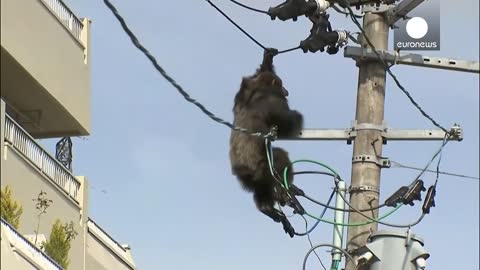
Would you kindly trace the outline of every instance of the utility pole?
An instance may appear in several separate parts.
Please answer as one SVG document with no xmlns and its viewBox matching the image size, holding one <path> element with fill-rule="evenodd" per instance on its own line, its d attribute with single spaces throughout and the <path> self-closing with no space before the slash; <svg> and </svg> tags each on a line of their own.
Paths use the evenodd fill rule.
<svg viewBox="0 0 480 270">
<path fill-rule="evenodd" d="M 377 159 L 382 153 L 382 128 L 384 117 L 385 85 L 386 77 L 385 66 L 379 61 L 370 61 L 360 60 L 357 64 L 359 68 L 358 86 L 356 112 L 356 124 L 360 127 L 364 126 L 364 128 L 357 128 L 357 133 L 354 141 L 351 178 L 350 199 L 351 204 L 358 209 L 366 209 L 378 206 L 379 200 L 381 165 L 377 164 Z M 363 26 L 365 33 L 374 46 L 378 49 L 388 50 L 389 25 L 383 13 L 375 13 L 369 12 L 364 15 Z M 371 233 L 377 230 L 377 223 L 371 223 L 363 226 L 348 227 L 347 240 L 347 250 L 352 251 L 364 245 Z M 349 212 L 349 224 L 368 221 L 369 220 L 355 212 Z M 378 218 L 378 210 L 363 213 L 373 218 Z M 353 262 L 347 262 L 346 270 L 356 270 Z M 369 48 L 367 42 L 362 38 L 362 48 Z"/>
</svg>

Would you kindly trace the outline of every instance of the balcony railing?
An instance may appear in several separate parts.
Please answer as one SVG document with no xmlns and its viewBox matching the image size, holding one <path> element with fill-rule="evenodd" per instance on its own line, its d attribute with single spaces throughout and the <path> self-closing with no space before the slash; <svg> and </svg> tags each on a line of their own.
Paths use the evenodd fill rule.
<svg viewBox="0 0 480 270">
<path fill-rule="evenodd" d="M 61 163 L 54 158 L 45 150 L 20 126 L 11 118 L 6 114 L 5 123 L 5 141 L 9 143 L 25 157 L 30 161 L 48 178 L 63 190 L 64 190 L 66 194 L 79 203 L 78 197 L 81 184 Z"/>
<path fill-rule="evenodd" d="M 76 17 L 74 13 L 60 0 L 40 0 L 55 14 L 63 25 L 68 28 L 73 35 L 81 42 L 82 41 L 81 34 L 82 36 L 83 25 L 82 21 Z"/>
<path fill-rule="evenodd" d="M 11 246 L 15 247 L 16 252 L 20 252 L 22 256 L 25 256 L 43 269 L 48 270 L 63 270 L 63 268 L 59 265 L 52 259 L 30 242 L 14 229 L 11 225 L 5 222 L 2 217 L 1 222 L 1 226 L 5 231 L 6 235 Z M 1 240 L 7 240 L 6 238 Z"/>
</svg>

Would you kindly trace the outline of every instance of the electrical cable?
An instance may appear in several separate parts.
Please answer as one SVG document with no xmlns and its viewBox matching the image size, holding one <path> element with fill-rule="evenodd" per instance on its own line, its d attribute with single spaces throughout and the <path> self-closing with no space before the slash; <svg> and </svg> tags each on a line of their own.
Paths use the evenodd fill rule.
<svg viewBox="0 0 480 270">
<path fill-rule="evenodd" d="M 347 205 L 356 212 L 360 215 L 368 219 L 373 222 L 376 222 L 383 225 L 391 227 L 404 228 L 410 228 L 420 223 L 426 215 L 426 213 L 422 213 L 420 217 L 414 222 L 409 224 L 403 225 L 389 223 L 378 220 L 370 217 L 364 214 L 351 205 L 341 193 L 339 194 Z M 414 180 L 411 185 L 418 179 L 419 179 L 428 168 L 438 155 L 439 159 L 437 165 L 437 173 L 435 182 L 434 187 L 435 188 L 438 182 L 439 170 L 441 159 L 442 150 L 446 145 L 449 142 L 448 139 L 449 136 L 447 132 L 440 148 L 436 152 L 428 163 L 418 176 Z M 335 184 L 338 190 L 338 181 L 343 181 L 340 179 L 336 179 Z"/>
<path fill-rule="evenodd" d="M 114 5 L 108 0 L 104 0 L 105 5 L 109 8 L 115 17 L 119 22 L 125 32 L 129 37 L 134 45 L 148 58 L 155 68 L 171 85 L 175 87 L 180 94 L 189 102 L 196 106 L 211 119 L 232 129 L 233 130 L 254 136 L 262 137 L 267 138 L 273 137 L 274 133 L 270 132 L 266 134 L 259 132 L 253 132 L 248 130 L 244 128 L 235 126 L 231 123 L 218 117 L 211 112 L 207 109 L 200 103 L 194 99 L 171 77 L 167 73 L 158 63 L 154 56 L 141 44 L 137 38 L 129 28 L 123 18 L 118 12 Z"/>
<path fill-rule="evenodd" d="M 362 36 L 371 48 L 377 57 L 381 62 L 384 66 L 387 72 L 392 78 L 395 82 L 398 87 L 407 96 L 410 101 L 420 112 L 424 117 L 431 121 L 434 125 L 442 130 L 446 133 L 448 133 L 448 130 L 438 123 L 428 114 L 424 111 L 421 107 L 414 99 L 411 95 L 403 86 L 399 81 L 397 77 L 394 75 L 389 66 L 384 60 L 371 41 L 366 34 L 363 28 L 355 16 L 354 12 L 351 8 L 348 0 L 341 0 L 348 10 L 350 15 L 350 18 L 359 29 L 362 33 Z"/>
<path fill-rule="evenodd" d="M 303 197 L 314 203 L 332 210 L 347 212 L 355 212 L 354 210 L 337 208 L 329 205 L 324 203 L 318 201 L 314 199 L 307 195 L 303 195 L 302 197 Z M 299 171 L 301 172 L 296 172 L 292 173 L 295 175 L 300 174 L 321 174 L 330 176 L 335 177 L 335 175 L 331 173 L 327 172 L 319 171 Z M 371 208 L 359 210 L 359 211 L 364 212 L 366 212 L 376 210 L 384 207 L 386 206 L 384 203 L 377 206 Z"/>
<path fill-rule="evenodd" d="M 265 14 L 268 14 L 268 12 L 263 10 L 257 9 L 246 5 L 234 0 L 229 0 L 234 3 L 235 3 L 235 4 L 252 11 Z"/>
<path fill-rule="evenodd" d="M 355 210 L 347 209 L 342 209 L 327 205 L 314 199 L 307 195 L 303 196 L 303 197 L 310 201 L 314 203 L 332 210 L 346 212 L 356 212 Z M 386 206 L 383 202 L 382 204 L 379 205 L 371 208 L 358 210 L 361 212 L 367 212 L 375 210 L 380 209 Z"/>
<path fill-rule="evenodd" d="M 356 38 L 351 34 L 347 32 L 347 35 L 349 39 L 353 41 L 353 42 L 357 44 L 361 44 L 359 40 L 357 39 L 359 38 Z M 352 33 L 355 34 L 361 34 L 358 32 L 354 32 L 356 33 Z"/>
<path fill-rule="evenodd" d="M 318 225 L 320 222 L 320 220 L 316 220 L 316 222 L 309 230 L 307 226 L 307 229 L 305 233 L 299 233 L 295 232 L 295 235 L 299 236 L 303 236 L 307 235 L 313 231 Z M 332 200 L 334 195 L 336 191 L 337 190 L 333 190 L 328 200 L 327 205 L 328 206 Z M 324 207 L 324 208 L 320 216 L 320 218 L 323 218 L 324 214 L 326 213 L 327 207 Z M 301 217 L 305 219 L 303 216 Z"/>
<path fill-rule="evenodd" d="M 333 6 L 332 4 L 332 8 L 337 12 L 341 14 L 343 14 L 347 16 L 351 15 L 350 14 L 350 13 L 340 9 L 339 7 L 334 4 Z M 359 15 L 355 14 L 353 15 L 357 18 L 363 18 L 363 15 Z"/>
<path fill-rule="evenodd" d="M 358 214 L 371 221 L 372 222 L 370 222 L 366 224 L 373 223 L 378 223 L 386 226 L 398 228 L 410 228 L 416 225 L 421 222 L 426 214 L 422 213 L 422 215 L 415 221 L 409 224 L 397 224 L 389 223 L 381 221 L 383 218 L 379 218 L 377 219 L 370 217 L 364 214 L 351 205 L 345 197 L 339 192 L 338 193 L 344 202 L 352 209 Z M 400 208 L 403 204 L 399 204 L 395 209 L 395 210 Z M 336 183 L 337 186 L 337 180 L 335 183 Z"/>
<path fill-rule="evenodd" d="M 472 179 L 476 180 L 480 180 L 480 178 L 478 177 L 470 176 L 461 174 L 451 173 L 452 172 L 439 171 L 438 173 L 440 174 L 457 177 L 462 178 Z M 390 161 L 393 166 L 393 167 L 400 168 L 408 169 L 413 170 L 422 171 L 423 169 L 421 168 L 405 165 L 395 161 L 390 160 L 392 161 Z M 437 173 L 437 171 L 435 170 L 430 170 L 428 169 L 424 172 Z"/>
<path fill-rule="evenodd" d="M 377 222 L 386 218 L 391 215 L 399 209 L 402 205 L 403 204 L 399 204 L 393 209 L 386 213 L 382 216 L 376 219 L 373 219 L 368 221 L 356 223 L 342 223 L 324 219 L 315 216 L 306 212 L 306 216 L 307 215 L 312 218 L 332 225 L 339 225 L 349 227 L 354 227 L 367 225 L 373 223 L 377 223 Z"/>
<path fill-rule="evenodd" d="M 435 189 L 437 185 L 438 184 L 440 168 L 440 164 L 441 162 L 443 149 L 446 145 L 448 142 L 448 134 L 445 134 L 444 141 L 443 139 L 442 145 L 439 151 L 439 155 L 437 164 L 436 169 L 436 178 L 433 186 L 434 186 Z"/>
<path fill-rule="evenodd" d="M 254 38 L 246 31 L 241 27 L 226 14 L 217 6 L 212 2 L 210 0 L 206 0 L 207 2 L 221 14 L 229 21 L 235 26 L 244 34 L 265 51 L 266 47 L 257 40 Z M 280 54 L 296 50 L 300 48 L 300 46 L 298 46 L 280 51 L 276 54 Z"/>
<path fill-rule="evenodd" d="M 263 49 L 265 50 L 267 48 L 254 38 L 247 32 L 234 21 L 227 15 L 218 7 L 209 0 L 206 0 L 207 2 L 221 14 L 229 21 L 235 26 L 243 33 L 248 37 L 255 43 Z"/>
<path fill-rule="evenodd" d="M 300 49 L 300 46 L 296 46 L 298 47 L 294 47 L 287 49 L 285 49 L 280 51 L 279 50 L 277 54 L 281 54 L 293 51 Z"/>
<path fill-rule="evenodd" d="M 309 255 L 316 249 L 320 247 L 331 247 L 342 252 L 345 256 L 347 258 L 354 263 L 354 264 L 357 268 L 358 265 L 356 261 L 354 259 L 348 252 L 333 245 L 329 244 L 318 244 L 310 249 L 306 254 L 303 262 L 303 266 L 302 269 L 305 270 L 306 270 L 306 265 Z"/>
<path fill-rule="evenodd" d="M 395 208 L 385 214 L 377 219 L 368 218 L 372 220 L 366 222 L 358 223 L 341 223 L 317 217 L 307 212 L 305 214 L 313 218 L 329 224 L 335 225 L 350 226 L 361 226 L 377 222 L 386 218 L 395 212 L 402 207 L 402 204 L 398 204 Z M 316 164 L 328 169 L 332 172 L 336 179 L 343 181 L 337 172 L 327 165 L 320 162 L 315 161 L 311 160 L 297 160 L 290 163 L 293 164 L 292 165 L 296 163 L 303 162 Z M 288 183 L 287 178 L 288 170 L 288 166 L 284 168 L 283 179 L 284 177 L 284 186 L 288 191 Z M 335 180 L 336 190 L 338 190 L 337 182 Z M 347 203 L 346 199 L 342 195 L 342 199 Z M 360 211 L 359 214 L 364 215 Z M 358 210 L 352 208 L 353 210 L 358 211 Z"/>
<path fill-rule="evenodd" d="M 400 204 L 393 209 L 377 219 L 372 219 L 368 222 L 348 224 L 344 223 L 339 223 L 334 221 L 323 219 L 323 214 L 320 218 L 306 212 L 305 214 L 319 221 L 334 225 L 353 226 L 361 226 L 376 222 L 388 217 L 399 209 L 402 205 Z M 338 174 L 331 168 L 329 166 L 319 162 L 311 160 L 297 160 L 291 163 L 292 165 L 296 163 L 303 162 L 313 163 L 324 167 L 330 170 L 332 174 L 324 173 L 330 176 L 335 176 L 335 178 L 341 179 Z M 287 190 L 287 194 L 291 197 L 291 196 L 288 192 L 288 183 L 287 179 L 288 167 L 284 168 L 284 183 L 283 187 Z M 270 168 L 272 175 L 274 175 L 273 162 L 271 157 L 267 148 L 267 157 Z M 267 144 L 268 139 L 266 139 L 266 143 L 271 150 L 271 144 Z M 324 207 L 329 208 L 329 205 L 323 205 Z M 356 213 L 358 210 L 351 207 Z M 375 209 L 361 209 L 366 210 L 370 211 Z M 346 200 L 342 195 L 342 199 L 345 201 Z M 279 180 L 274 176 L 277 181 Z M 302 172 L 298 173 L 302 175 Z M 336 189 L 338 192 L 338 187 Z M 364 213 L 359 213 L 362 215 Z M 322 171 L 321 174 L 324 174 Z"/>
<path fill-rule="evenodd" d="M 428 163 L 427 164 L 419 174 L 412 182 L 411 185 L 413 185 L 417 179 L 419 179 L 425 172 L 430 166 L 433 162 L 437 156 L 441 154 L 444 148 L 449 141 L 447 140 L 448 136 L 448 134 L 446 134 L 446 135 L 443 141 L 442 140 L 442 144 L 440 147 L 435 153 Z M 437 164 L 437 175 L 438 174 L 439 166 L 439 164 Z M 437 182 L 438 180 L 438 175 L 437 176 Z M 435 182 L 435 186 L 436 184 Z M 440 160 L 439 161 L 440 163 Z"/>
<path fill-rule="evenodd" d="M 302 215 L 301 217 L 303 218 L 305 222 L 305 226 L 307 231 L 307 238 L 309 242 L 311 248 L 313 248 L 314 247 L 310 237 L 310 232 L 308 230 L 308 222 L 306 218 Z M 320 257 L 314 249 L 314 253 L 318 259 L 321 265 L 324 270 L 327 270 Z M 318 223 L 317 221 L 317 223 L 316 226 Z M 332 194 L 334 194 L 333 192 Z M 324 214 L 323 212 L 322 214 Z"/>
</svg>

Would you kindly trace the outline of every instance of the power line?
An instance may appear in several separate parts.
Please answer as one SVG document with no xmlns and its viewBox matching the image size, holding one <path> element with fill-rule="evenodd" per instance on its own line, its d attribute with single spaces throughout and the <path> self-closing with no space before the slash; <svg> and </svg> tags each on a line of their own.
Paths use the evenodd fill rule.
<svg viewBox="0 0 480 270">
<path fill-rule="evenodd" d="M 231 123 L 218 117 L 211 112 L 207 109 L 200 103 L 194 99 L 171 77 L 167 73 L 158 63 L 154 56 L 143 46 L 127 25 L 124 19 L 118 12 L 114 5 L 108 0 L 104 0 L 104 2 L 109 9 L 110 9 L 117 20 L 118 20 L 126 34 L 128 35 L 134 45 L 148 58 L 155 68 L 169 83 L 173 85 L 182 96 L 189 102 L 196 106 L 211 119 L 232 129 L 236 131 L 245 133 L 254 136 L 269 138 L 274 136 L 274 132 L 270 132 L 266 134 L 261 132 L 253 132 L 248 130 L 244 128 L 235 126 Z"/>
<path fill-rule="evenodd" d="M 469 179 L 480 180 L 480 178 L 478 177 L 471 176 L 460 174 L 442 171 L 438 171 L 439 174 L 447 175 L 456 177 Z M 400 162 L 391 161 L 391 164 L 397 167 L 397 168 L 401 168 L 413 170 L 422 171 L 423 169 L 418 167 L 410 166 L 399 163 Z M 432 170 L 428 169 L 424 172 L 437 173 L 437 171 L 436 170 Z"/>
<path fill-rule="evenodd" d="M 448 130 L 434 120 L 430 115 L 425 112 L 422 108 L 414 99 L 411 95 L 404 87 L 399 81 L 397 77 L 392 72 L 389 65 L 385 62 L 383 58 L 377 50 L 366 34 L 363 28 L 357 19 L 347 0 L 342 0 L 347 8 L 349 12 L 351 20 L 352 20 L 362 33 L 362 38 L 364 38 L 383 65 L 384 65 L 387 72 L 392 78 L 400 90 L 407 96 L 410 101 L 420 112 L 423 116 L 429 120 L 436 126 L 441 129 L 448 134 Z"/>
<path fill-rule="evenodd" d="M 252 36 L 245 30 L 241 27 L 232 19 L 217 6 L 209 0 L 205 0 L 221 14 L 238 29 L 250 39 L 260 47 L 264 50 L 268 47 L 265 46 Z M 296 46 L 291 48 L 279 51 L 278 50 L 278 54 L 280 54 L 296 50 L 300 48 L 300 46 Z M 231 1 L 235 3 L 244 7 L 248 7 L 238 2 L 230 0 Z M 252 9 L 254 8 L 250 8 L 248 9 Z"/>
<path fill-rule="evenodd" d="M 305 223 L 307 238 L 311 248 L 313 249 L 314 247 L 310 237 L 310 231 L 308 229 L 308 222 L 306 218 L 302 215 L 301 216 L 305 222 Z M 327 270 L 320 257 L 315 250 L 313 251 L 321 265 L 324 270 Z M 318 224 L 318 223 L 319 222 L 315 223 Z M 333 192 L 332 194 L 334 194 Z M 326 211 L 326 208 L 325 209 Z"/>
<path fill-rule="evenodd" d="M 235 4 L 252 11 L 265 14 L 268 14 L 268 12 L 263 10 L 257 9 L 246 5 L 234 0 L 229 0 L 234 3 L 235 3 Z"/>
<path fill-rule="evenodd" d="M 332 8 L 339 13 L 342 14 L 349 16 L 350 14 L 351 13 L 342 10 L 334 4 L 333 6 L 332 4 Z M 355 14 L 353 15 L 357 18 L 363 18 L 363 15 L 359 15 Z"/>
<path fill-rule="evenodd" d="M 349 252 L 343 249 L 337 247 L 331 244 L 318 244 L 310 249 L 306 254 L 304 258 L 302 269 L 305 270 L 306 270 L 306 265 L 309 255 L 316 249 L 322 247 L 330 247 L 341 252 L 345 255 L 346 259 L 350 260 L 355 266 L 358 266 L 358 264 L 350 254 Z"/>
<path fill-rule="evenodd" d="M 207 2 L 221 14 L 229 21 L 235 26 L 243 33 L 252 40 L 252 41 L 265 50 L 266 48 L 266 47 L 254 38 L 247 32 L 234 21 L 227 15 L 217 6 L 210 1 L 211 0 L 206 0 Z"/>
<path fill-rule="evenodd" d="M 306 194 L 302 195 L 301 196 L 312 202 L 316 204 L 332 210 L 346 212 L 354 212 L 355 210 L 337 208 L 329 205 L 331 200 L 333 196 L 333 192 L 326 204 L 316 200 Z M 330 176 L 335 178 L 337 176 L 334 174 L 329 172 L 321 171 L 298 171 L 300 172 L 296 172 L 292 173 L 295 175 L 308 174 L 318 174 Z M 364 209 L 358 210 L 362 212 L 367 212 L 382 208 L 386 206 L 384 203 L 372 208 Z M 322 216 L 320 217 L 323 217 L 323 213 Z M 334 191 L 335 192 L 336 188 Z"/>
</svg>

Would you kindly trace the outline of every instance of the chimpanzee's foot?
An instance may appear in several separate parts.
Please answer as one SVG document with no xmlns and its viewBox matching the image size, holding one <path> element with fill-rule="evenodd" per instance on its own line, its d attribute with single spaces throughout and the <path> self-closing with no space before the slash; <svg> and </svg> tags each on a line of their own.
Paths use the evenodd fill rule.
<svg viewBox="0 0 480 270">
<path fill-rule="evenodd" d="M 298 200 L 297 200 L 295 196 L 292 196 L 291 200 L 288 203 L 289 206 L 294 209 L 293 213 L 296 214 L 304 215 L 305 214 L 305 210 Z"/>
<path fill-rule="evenodd" d="M 292 184 L 292 185 L 289 186 L 290 193 L 293 195 L 298 196 L 304 196 L 305 194 L 303 190 L 299 188 Z"/>
<path fill-rule="evenodd" d="M 295 230 L 294 229 L 286 217 L 281 221 L 281 222 L 283 226 L 285 232 L 292 238 L 293 238 L 295 234 Z"/>
</svg>

